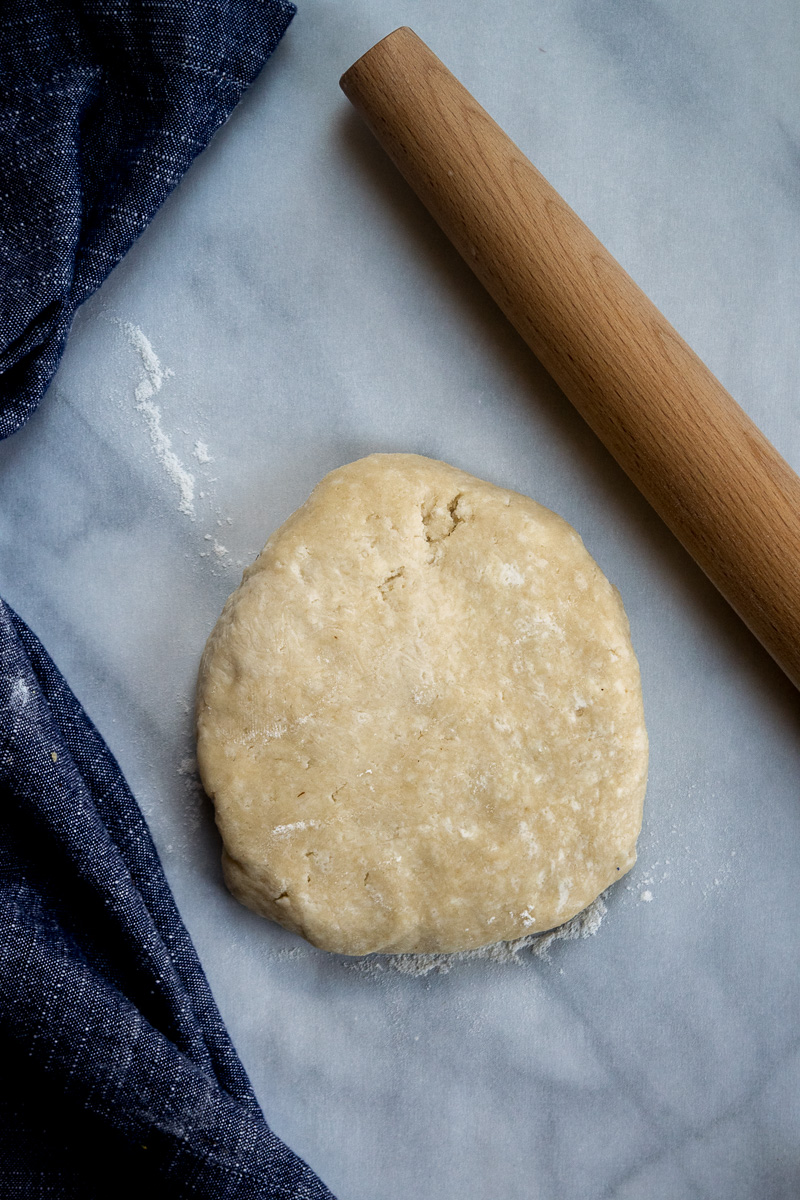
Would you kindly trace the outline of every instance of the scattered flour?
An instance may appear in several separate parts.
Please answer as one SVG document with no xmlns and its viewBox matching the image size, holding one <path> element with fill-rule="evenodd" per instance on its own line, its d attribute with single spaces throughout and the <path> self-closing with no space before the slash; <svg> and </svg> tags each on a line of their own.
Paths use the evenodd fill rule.
<svg viewBox="0 0 800 1200">
<path fill-rule="evenodd" d="M 15 681 L 11 691 L 10 702 L 13 708 L 22 708 L 26 706 L 30 698 L 30 689 L 25 679 L 21 675 Z"/>
<path fill-rule="evenodd" d="M 532 956 L 547 959 L 549 949 L 555 941 L 587 938 L 596 934 L 607 911 L 603 897 L 598 897 L 589 907 L 560 927 L 546 932 L 526 935 L 513 941 L 499 942 L 474 950 L 448 954 L 422 954 L 374 955 L 358 960 L 352 964 L 353 969 L 377 975 L 388 970 L 411 976 L 424 976 L 432 972 L 446 974 L 461 962 L 482 960 L 494 963 L 520 965 L 519 955 L 527 950 Z"/>
<path fill-rule="evenodd" d="M 720 847 L 712 859 L 707 852 L 717 832 L 703 816 L 704 808 L 696 803 L 699 793 L 704 792 L 712 801 L 718 796 L 711 779 L 690 781 L 687 794 L 669 793 L 667 800 L 675 815 L 681 810 L 680 822 L 666 823 L 657 833 L 652 829 L 645 830 L 639 844 L 639 862 L 634 873 L 623 886 L 620 896 L 623 905 L 631 900 L 641 903 L 651 903 L 656 898 L 659 885 L 666 885 L 668 889 L 678 889 L 682 892 L 692 891 L 706 902 L 720 902 L 729 887 L 733 885 L 737 851 Z M 691 824 L 687 827 L 687 819 L 684 810 L 687 798 L 692 802 Z M 685 840 L 690 828 L 696 844 Z M 661 857 L 665 850 L 671 857 Z M 701 845 L 704 849 L 700 853 L 697 848 Z"/>
<path fill-rule="evenodd" d="M 171 369 L 163 367 L 150 340 L 141 328 L 131 322 L 115 321 L 140 359 L 145 373 L 135 387 L 135 407 L 144 419 L 156 457 L 178 490 L 180 512 L 195 520 L 195 496 L 207 503 L 212 494 L 206 490 L 195 491 L 195 477 L 183 464 L 173 449 L 171 438 L 164 428 L 162 412 L 154 400 L 168 378 L 175 374 Z M 204 534 L 204 540 L 211 543 L 210 549 L 200 552 L 200 558 L 210 560 L 218 568 L 226 569 L 244 565 L 239 561 L 233 563 L 226 546 L 209 534 Z M 206 468 L 215 461 L 206 442 L 198 438 L 194 440 L 192 456 L 201 467 Z M 233 525 L 232 519 L 216 509 L 216 525 L 220 527 Z M 217 480 L 205 471 L 202 481 L 213 484 Z"/>
<path fill-rule="evenodd" d="M 148 338 L 139 327 L 130 323 L 123 323 L 122 327 L 131 345 L 139 354 L 145 374 L 135 389 L 136 408 L 144 417 L 156 456 L 168 475 L 177 486 L 179 493 L 179 510 L 188 516 L 194 517 L 194 478 L 183 466 L 172 448 L 170 438 L 163 429 L 161 411 L 152 399 L 161 389 L 166 379 L 173 374 L 172 370 L 163 368 Z"/>
<path fill-rule="evenodd" d="M 219 541 L 210 534 L 204 534 L 204 540 L 212 542 L 212 549 L 215 555 L 219 558 L 224 557 L 228 552 L 226 547 L 222 545 Z M 217 525 L 222 524 L 218 520 Z M 202 557 L 206 557 L 208 555 L 201 555 Z"/>
<path fill-rule="evenodd" d="M 168 474 L 178 487 L 180 495 L 179 510 L 188 516 L 194 516 L 194 479 L 183 467 L 172 449 L 170 440 L 162 428 L 160 410 L 149 399 L 137 402 L 137 408 L 144 414 L 156 455 Z"/>
</svg>

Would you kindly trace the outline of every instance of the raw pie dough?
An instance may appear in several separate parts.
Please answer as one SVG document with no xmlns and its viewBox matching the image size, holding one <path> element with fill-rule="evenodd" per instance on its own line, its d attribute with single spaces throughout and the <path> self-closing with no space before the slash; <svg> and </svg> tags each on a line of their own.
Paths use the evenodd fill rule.
<svg viewBox="0 0 800 1200">
<path fill-rule="evenodd" d="M 633 865 L 646 781 L 647 747 L 638 667 L 621 601 L 568 523 L 528 498 L 486 483 L 443 463 L 410 454 L 380 454 L 329 473 L 306 502 L 271 538 L 226 605 L 202 655 L 197 705 L 198 765 L 223 837 L 225 882 L 242 903 L 328 950 L 346 953 L 462 951 L 559 925 L 580 911 Z"/>
</svg>

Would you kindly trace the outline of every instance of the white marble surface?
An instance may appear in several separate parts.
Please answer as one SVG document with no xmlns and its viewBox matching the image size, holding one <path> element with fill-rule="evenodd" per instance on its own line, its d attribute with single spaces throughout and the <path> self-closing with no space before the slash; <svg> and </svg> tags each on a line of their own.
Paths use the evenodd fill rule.
<svg viewBox="0 0 800 1200">
<path fill-rule="evenodd" d="M 342 1200 L 684 1200 L 776 1200 L 800 1195 L 800 1041 L 797 1028 L 800 895 L 800 707 L 797 697 L 537 366 L 359 124 L 336 85 L 341 71 L 395 25 L 410 23 L 493 114 L 639 282 L 799 470 L 800 18 L 796 0 L 459 0 L 302 0 L 299 15 L 263 76 L 101 292 L 78 315 L 63 365 L 37 417 L 0 449 L 3 503 L 0 590 L 39 634 L 117 754 L 149 820 L 172 885 L 235 1041 L 274 1129 L 315 1167 Z M 639 866 L 609 896 L 609 911 L 597 935 L 512 967 L 477 963 L 423 979 L 359 970 L 248 914 L 224 892 L 211 813 L 184 770 L 192 751 L 189 709 L 202 644 L 244 564 L 329 468 L 373 450 L 418 450 L 532 495 L 570 519 L 625 598 L 641 663 L 653 756 Z M 173 451 L 195 480 L 194 518 L 180 512 L 178 489 L 158 457 L 134 390 L 146 375 L 124 324 L 142 329 L 168 375 L 154 400 Z M 192 457 L 199 438 L 214 461 Z"/>
</svg>

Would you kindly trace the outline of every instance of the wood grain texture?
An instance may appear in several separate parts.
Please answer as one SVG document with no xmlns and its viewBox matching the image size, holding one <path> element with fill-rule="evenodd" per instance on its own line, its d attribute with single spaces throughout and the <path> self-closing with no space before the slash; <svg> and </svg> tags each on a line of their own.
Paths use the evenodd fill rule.
<svg viewBox="0 0 800 1200">
<path fill-rule="evenodd" d="M 800 687 L 800 480 L 725 389 L 585 225 L 451 73 L 410 29 L 400 28 L 372 48 L 345 73 L 340 84 L 391 158 L 523 338 L 626 472 L 796 686 Z"/>
</svg>

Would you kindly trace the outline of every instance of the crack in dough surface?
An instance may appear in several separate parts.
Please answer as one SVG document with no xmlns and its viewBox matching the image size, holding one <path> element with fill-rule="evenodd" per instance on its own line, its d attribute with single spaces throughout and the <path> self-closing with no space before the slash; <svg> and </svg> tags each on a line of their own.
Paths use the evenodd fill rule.
<svg viewBox="0 0 800 1200">
<path fill-rule="evenodd" d="M 639 673 L 621 600 L 568 523 L 533 501 L 420 455 L 372 455 L 332 472 L 269 541 L 226 605 L 202 655 L 197 704 L 198 764 L 223 837 L 225 882 L 242 903 L 329 950 L 347 954 L 454 952 L 558 927 L 580 912 L 633 865 L 646 782 L 647 748 Z"/>
</svg>

